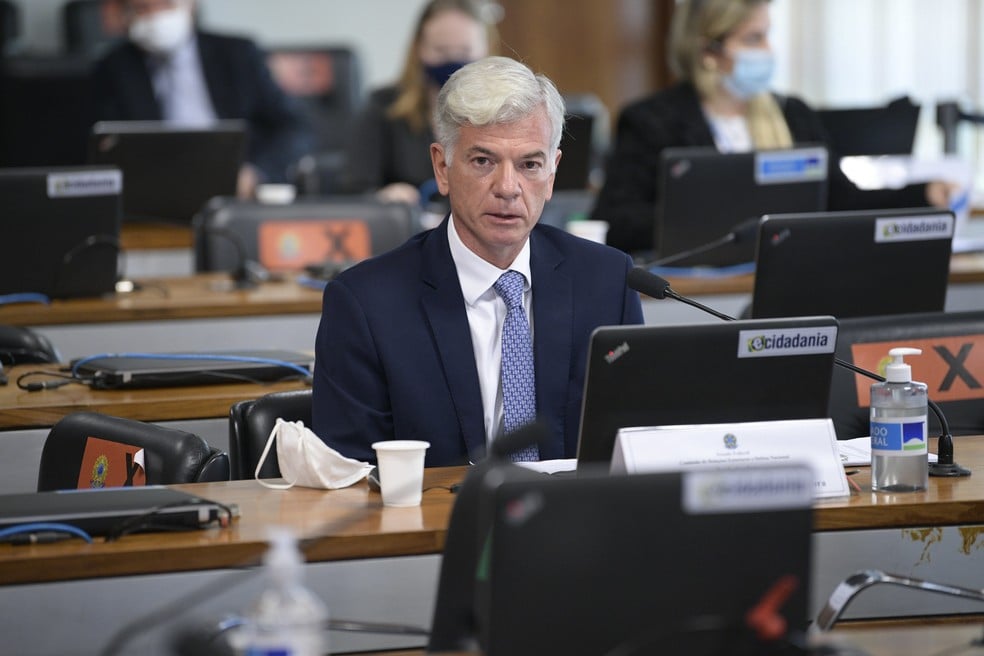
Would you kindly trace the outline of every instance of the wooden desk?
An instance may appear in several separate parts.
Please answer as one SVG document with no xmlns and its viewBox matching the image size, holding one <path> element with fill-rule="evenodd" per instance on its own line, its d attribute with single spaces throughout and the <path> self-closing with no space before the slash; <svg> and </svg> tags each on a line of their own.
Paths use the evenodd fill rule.
<svg viewBox="0 0 984 656">
<path fill-rule="evenodd" d="M 18 365 L 7 370 L 10 381 L 8 385 L 0 388 L 0 431 L 31 428 L 48 428 L 69 413 L 86 410 L 144 421 L 164 421 L 228 417 L 230 406 L 238 401 L 255 398 L 273 392 L 307 388 L 302 381 L 267 383 L 238 383 L 128 390 L 96 390 L 83 385 L 72 384 L 55 389 L 30 392 L 19 389 L 15 384 L 16 378 L 27 371 L 46 370 L 58 370 L 56 365 Z M 30 380 L 51 380 L 41 376 Z"/>
<path fill-rule="evenodd" d="M 240 566 L 252 562 L 265 548 L 265 528 L 272 524 L 287 525 L 308 541 L 306 551 L 309 562 L 441 553 L 454 495 L 442 488 L 463 479 L 465 467 L 427 469 L 422 506 L 415 508 L 383 508 L 378 493 L 370 492 L 365 481 L 346 489 L 331 491 L 297 488 L 285 491 L 268 490 L 251 481 L 177 486 L 222 503 L 239 505 L 242 516 L 231 528 L 186 533 L 133 535 L 111 544 L 84 545 L 76 541 L 29 547 L 0 546 L 0 584 L 52 581 L 146 573 L 158 573 Z M 958 439 L 956 450 L 959 461 L 976 472 L 970 479 L 931 479 L 930 489 L 924 493 L 886 495 L 871 493 L 867 469 L 856 476 L 865 494 L 817 502 L 814 525 L 818 532 L 864 530 L 875 528 L 963 526 L 969 524 L 984 524 L 984 436 Z M 984 536 L 984 527 L 966 529 Z"/>
<path fill-rule="evenodd" d="M 142 250 L 187 249 L 192 248 L 194 239 L 192 227 L 166 223 L 140 222 L 124 222 L 121 228 L 120 240 L 123 251 Z"/>
<path fill-rule="evenodd" d="M 365 481 L 344 490 L 327 491 L 299 488 L 283 491 L 264 489 L 255 480 L 175 486 L 216 501 L 240 506 L 241 517 L 230 528 L 188 532 L 130 535 L 114 543 L 97 542 L 91 545 L 76 541 L 27 547 L 0 545 L 0 585 L 60 581 L 114 576 L 199 570 L 256 565 L 267 547 L 267 528 L 272 525 L 288 525 L 299 537 L 307 539 L 305 551 L 308 562 L 441 553 L 455 495 L 443 487 L 462 480 L 466 468 L 456 467 L 427 470 L 422 505 L 414 508 L 384 508 L 379 493 L 370 491 Z"/>
<path fill-rule="evenodd" d="M 265 283 L 253 289 L 234 290 L 226 273 L 209 273 L 183 277 L 142 280 L 143 289 L 131 293 L 117 294 L 99 298 L 56 300 L 47 305 L 31 304 L 17 304 L 0 307 L 0 323 L 19 326 L 35 326 L 188 319 L 207 319 L 272 315 L 321 313 L 321 292 L 299 285 L 292 279 L 283 282 Z"/>
</svg>

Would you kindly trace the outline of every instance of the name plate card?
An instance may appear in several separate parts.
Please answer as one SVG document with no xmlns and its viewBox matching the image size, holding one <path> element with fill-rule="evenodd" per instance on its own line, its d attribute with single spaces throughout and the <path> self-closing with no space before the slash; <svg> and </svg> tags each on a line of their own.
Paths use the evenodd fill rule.
<svg viewBox="0 0 984 656">
<path fill-rule="evenodd" d="M 819 419 L 623 428 L 617 434 L 611 465 L 612 473 L 631 473 L 704 469 L 724 469 L 754 466 L 805 463 L 814 471 L 813 497 L 820 498 L 847 496 L 851 492 L 845 475 L 832 421 L 828 419 Z"/>
</svg>

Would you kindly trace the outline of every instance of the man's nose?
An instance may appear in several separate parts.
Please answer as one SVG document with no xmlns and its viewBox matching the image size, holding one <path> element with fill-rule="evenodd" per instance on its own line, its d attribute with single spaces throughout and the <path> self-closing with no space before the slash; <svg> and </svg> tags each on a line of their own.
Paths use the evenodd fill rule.
<svg viewBox="0 0 984 656">
<path fill-rule="evenodd" d="M 519 174 L 511 163 L 506 162 L 496 169 L 493 191 L 497 197 L 510 199 L 519 196 L 521 192 Z"/>
</svg>

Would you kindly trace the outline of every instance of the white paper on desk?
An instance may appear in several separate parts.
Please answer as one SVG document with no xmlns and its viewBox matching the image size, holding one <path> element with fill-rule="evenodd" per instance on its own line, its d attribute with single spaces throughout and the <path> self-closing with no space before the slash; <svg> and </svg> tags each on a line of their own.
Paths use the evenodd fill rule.
<svg viewBox="0 0 984 656">
<path fill-rule="evenodd" d="M 840 453 L 842 462 L 844 466 L 865 466 L 871 464 L 871 458 L 870 437 L 866 436 L 845 440 L 838 441 L 837 445 Z M 938 458 L 936 454 L 928 453 L 929 462 L 936 462 Z"/>
<path fill-rule="evenodd" d="M 530 470 L 548 474 L 552 474 L 557 472 L 572 471 L 576 469 L 577 463 L 577 459 L 552 459 L 554 460 L 534 461 L 520 461 L 513 463 Z"/>
<path fill-rule="evenodd" d="M 620 429 L 617 436 L 611 466 L 613 472 L 676 471 L 694 469 L 724 469 L 777 464 L 806 463 L 814 470 L 814 496 L 820 498 L 846 496 L 850 493 L 837 444 L 836 436 L 831 419 L 798 420 L 626 428 Z"/>
</svg>

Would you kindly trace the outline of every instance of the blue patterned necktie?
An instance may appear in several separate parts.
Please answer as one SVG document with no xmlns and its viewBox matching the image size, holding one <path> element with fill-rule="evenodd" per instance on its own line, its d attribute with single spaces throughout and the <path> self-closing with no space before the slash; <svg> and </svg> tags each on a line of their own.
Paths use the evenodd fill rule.
<svg viewBox="0 0 984 656">
<path fill-rule="evenodd" d="M 501 275 L 494 285 L 494 290 L 505 302 L 507 313 L 503 324 L 501 356 L 501 379 L 503 398 L 505 433 L 510 433 L 536 419 L 536 401 L 533 351 L 530 331 L 523 303 L 524 277 L 521 273 L 510 270 Z M 539 461 L 538 447 L 534 444 L 512 454 L 513 461 Z"/>
</svg>

